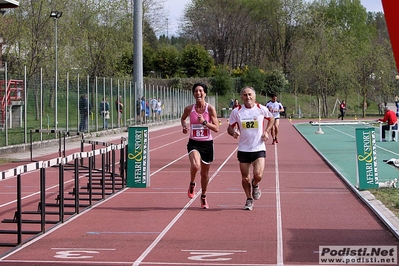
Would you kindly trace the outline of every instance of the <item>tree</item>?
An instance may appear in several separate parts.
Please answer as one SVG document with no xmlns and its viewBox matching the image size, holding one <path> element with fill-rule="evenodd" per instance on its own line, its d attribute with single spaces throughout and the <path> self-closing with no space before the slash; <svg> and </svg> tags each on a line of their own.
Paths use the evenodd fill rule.
<svg viewBox="0 0 399 266">
<path fill-rule="evenodd" d="M 212 51 L 213 58 L 216 65 L 225 64 L 231 64 L 234 69 L 241 61 L 238 57 L 242 55 L 242 49 L 240 52 L 240 38 L 249 28 L 248 23 L 250 10 L 246 9 L 245 1 L 229 0 L 195 0 L 188 7 L 184 15 L 184 20 L 182 28 L 182 33 L 185 38 L 192 40 L 201 44 L 208 50 Z"/>
<path fill-rule="evenodd" d="M 154 65 L 157 76 L 164 78 L 170 78 L 179 75 L 180 69 L 180 61 L 179 54 L 177 50 L 177 49 L 170 45 L 164 45 L 156 52 L 154 60 Z"/>
<path fill-rule="evenodd" d="M 27 78 L 36 77 L 38 80 L 42 69 L 43 77 L 47 79 L 54 74 L 54 38 L 52 34 L 54 27 L 52 27 L 53 19 L 49 17 L 50 11 L 47 1 L 43 0 L 33 1 L 25 1 L 20 2 L 20 7 L 12 10 L 7 14 L 9 22 L 7 29 L 2 30 L 7 42 L 5 54 L 5 61 L 9 62 L 8 67 L 9 75 L 21 75 L 24 71 L 25 65 Z M 33 83 L 30 88 L 33 90 L 35 102 L 36 118 L 39 118 L 39 106 L 40 101 L 39 96 L 40 87 Z M 54 92 L 54 87 L 50 85 L 49 107 L 54 108 L 54 99 L 52 96 Z M 57 6 L 62 8 L 66 6 L 61 3 Z"/>
<path fill-rule="evenodd" d="M 251 86 L 257 91 L 263 93 L 261 94 L 265 94 L 265 78 L 266 76 L 264 71 L 254 66 L 250 66 L 252 67 L 245 67 L 243 74 L 242 72 L 241 81 L 244 87 L 245 86 Z"/>
<path fill-rule="evenodd" d="M 232 91 L 234 84 L 229 72 L 229 70 L 224 66 L 217 66 L 215 69 L 214 76 L 210 79 L 210 83 L 214 92 L 219 94 L 222 95 L 226 95 L 227 93 Z"/>
<path fill-rule="evenodd" d="M 185 72 L 187 77 L 207 77 L 211 75 L 211 71 L 213 66 L 213 60 L 209 53 L 205 50 L 203 46 L 198 45 L 188 44 L 184 49 L 181 56 L 181 64 Z"/>
<path fill-rule="evenodd" d="M 268 95 L 274 94 L 278 94 L 284 92 L 286 84 L 288 83 L 282 71 L 275 71 L 277 70 L 266 73 L 264 81 L 265 85 L 265 89 Z"/>
</svg>

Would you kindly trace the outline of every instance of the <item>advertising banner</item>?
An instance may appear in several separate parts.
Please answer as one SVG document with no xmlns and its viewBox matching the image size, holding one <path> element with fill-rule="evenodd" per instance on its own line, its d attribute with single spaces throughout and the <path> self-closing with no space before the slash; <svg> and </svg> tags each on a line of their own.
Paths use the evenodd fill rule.
<svg viewBox="0 0 399 266">
<path fill-rule="evenodd" d="M 374 128 L 356 128 L 356 141 L 357 155 L 356 159 L 357 163 L 357 184 L 359 190 L 366 190 L 372 188 L 378 188 L 379 177 L 378 176 L 377 158 L 376 145 L 376 136 Z"/>
<path fill-rule="evenodd" d="M 150 178 L 149 174 L 150 168 L 149 136 L 149 132 L 148 127 L 128 127 L 128 144 L 127 167 L 127 187 L 138 188 L 145 188 L 150 186 Z"/>
</svg>

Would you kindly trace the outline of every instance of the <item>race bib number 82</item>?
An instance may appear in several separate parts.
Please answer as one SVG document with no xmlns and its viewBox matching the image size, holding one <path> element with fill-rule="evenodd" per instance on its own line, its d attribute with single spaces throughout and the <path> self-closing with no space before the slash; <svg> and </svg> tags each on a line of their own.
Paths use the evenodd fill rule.
<svg viewBox="0 0 399 266">
<path fill-rule="evenodd" d="M 193 137 L 198 138 L 208 138 L 209 134 L 209 128 L 206 127 L 202 125 L 193 125 L 192 128 L 193 133 Z"/>
<path fill-rule="evenodd" d="M 242 124 L 241 123 L 243 129 L 253 129 L 258 128 L 258 120 L 253 120 L 249 121 L 243 121 Z"/>
</svg>

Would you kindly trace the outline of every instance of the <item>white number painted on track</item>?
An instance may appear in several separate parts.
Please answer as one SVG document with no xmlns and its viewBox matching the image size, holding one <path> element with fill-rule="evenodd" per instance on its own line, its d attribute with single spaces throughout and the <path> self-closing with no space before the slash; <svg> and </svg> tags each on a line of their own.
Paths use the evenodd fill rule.
<svg viewBox="0 0 399 266">
<path fill-rule="evenodd" d="M 55 258 L 66 259 L 86 259 L 91 258 L 94 256 L 82 255 L 85 254 L 96 254 L 100 253 L 96 251 L 82 250 L 68 250 L 64 251 L 59 251 L 55 253 L 58 254 L 54 256 Z"/>
<path fill-rule="evenodd" d="M 228 256 L 233 255 L 237 252 L 247 252 L 245 251 L 205 251 L 183 250 L 185 251 L 189 251 L 191 256 L 188 257 L 189 260 L 202 261 L 225 261 L 232 260 L 232 258 L 230 257 L 225 257 Z"/>
</svg>

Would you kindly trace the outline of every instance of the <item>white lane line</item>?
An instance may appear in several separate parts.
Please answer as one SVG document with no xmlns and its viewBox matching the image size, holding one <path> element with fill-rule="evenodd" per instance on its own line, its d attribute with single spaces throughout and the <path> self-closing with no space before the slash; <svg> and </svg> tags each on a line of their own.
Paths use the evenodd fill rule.
<svg viewBox="0 0 399 266">
<path fill-rule="evenodd" d="M 150 152 L 156 151 L 157 150 L 171 145 L 172 144 L 179 142 L 183 140 L 187 140 L 187 136 L 184 136 L 184 137 L 171 142 L 169 142 L 166 144 L 156 147 L 152 149 L 150 149 Z"/>
<path fill-rule="evenodd" d="M 161 240 L 165 235 L 179 219 L 193 202 L 194 202 L 201 192 L 201 190 L 200 190 L 196 193 L 195 197 L 190 200 L 184 207 L 174 218 L 166 227 L 162 232 L 149 246 L 139 257 L 133 264 L 133 266 L 137 266 L 141 264 L 142 262 L 146 257 L 154 248 Z M 237 148 L 233 150 L 233 151 L 225 160 L 209 179 L 209 184 L 219 172 L 230 159 L 236 152 Z"/>
<path fill-rule="evenodd" d="M 36 191 L 38 192 L 28 192 L 31 193 L 26 196 L 21 198 L 21 200 L 27 199 L 36 195 L 39 195 L 40 193 L 40 191 Z M 17 200 L 14 200 L 10 201 L 0 205 L 0 209 L 1 208 L 14 203 L 18 201 Z M 45 191 L 49 191 L 53 189 L 58 187 L 60 185 L 56 184 L 58 185 L 54 185 L 45 189 Z M 65 181 L 64 184 L 67 184 L 74 181 L 74 179 L 70 179 L 72 180 Z M 78 178 L 81 178 L 85 176 L 82 176 Z M 17 193 L 13 193 L 14 196 Z"/>
<path fill-rule="evenodd" d="M 71 222 L 89 212 L 93 210 L 117 196 L 124 193 L 129 193 L 127 187 L 124 188 L 110 196 L 103 201 L 95 204 L 92 208 L 86 209 L 68 219 L 63 223 L 57 226 L 51 228 L 43 234 L 37 237 L 17 248 L 13 250 L 5 256 L 0 257 L 0 261 L 8 261 L 5 259 L 12 255 L 24 249 L 37 242 L 41 239 L 63 227 L 67 225 Z M 143 260 L 145 257 L 161 239 L 166 233 L 170 228 L 166 228 L 162 233 L 162 237 L 158 236 L 158 237 L 154 242 L 152 247 L 147 248 L 148 252 L 147 252 L 144 257 L 144 253 L 141 255 Z M 236 151 L 238 149 L 236 148 L 217 170 L 212 176 L 209 181 L 210 183 L 212 180 L 220 170 L 227 162 Z M 182 209 L 181 213 L 185 213 L 184 212 L 200 194 L 201 190 L 199 190 L 194 198 Z M 161 169 L 164 169 L 170 165 L 187 156 L 187 154 L 184 154 L 177 159 L 168 164 Z M 173 225 L 177 220 L 176 217 L 169 225 Z M 214 138 L 215 139 L 222 136 L 227 132 L 221 134 Z M 158 172 L 158 170 L 150 174 L 151 176 Z M 66 182 L 67 183 L 71 182 L 74 180 L 72 179 Z M 108 262 L 100 262 L 105 264 Z M 39 194 L 40 192 L 34 193 Z M 178 216 L 181 215 L 179 212 Z M 53 187 L 57 187 L 57 185 Z M 115 262 L 112 263 L 116 264 Z"/>
<path fill-rule="evenodd" d="M 0 258 L 0 262 L 2 261 L 6 261 L 5 259 L 18 252 L 24 249 L 37 242 L 41 239 L 47 236 L 61 228 L 67 225 L 76 219 L 88 212 L 91 211 L 105 203 L 109 200 L 121 194 L 122 194 L 123 191 L 127 190 L 127 188 L 124 188 L 116 193 L 111 195 L 103 201 L 100 202 L 94 205 L 90 208 L 84 210 L 78 214 L 75 215 L 68 219 L 63 223 L 57 226 L 51 228 L 43 234 L 38 236 L 38 237 L 33 238 L 32 240 L 13 250 L 9 253 L 6 255 Z"/>
<path fill-rule="evenodd" d="M 284 265 L 283 256 L 283 244 L 282 227 L 281 206 L 280 197 L 279 176 L 278 154 L 278 148 L 277 150 L 278 145 L 275 145 L 275 167 L 276 177 L 275 175 L 276 183 L 276 205 L 277 231 L 277 265 Z"/>
</svg>

